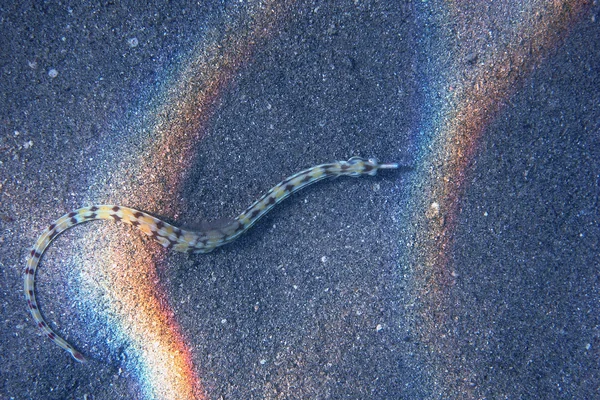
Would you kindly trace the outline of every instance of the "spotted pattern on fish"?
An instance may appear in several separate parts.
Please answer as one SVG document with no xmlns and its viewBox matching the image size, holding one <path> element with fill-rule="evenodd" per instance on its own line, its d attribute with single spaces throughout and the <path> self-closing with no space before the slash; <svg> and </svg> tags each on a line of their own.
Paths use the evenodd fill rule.
<svg viewBox="0 0 600 400">
<path fill-rule="evenodd" d="M 35 296 L 35 275 L 42 255 L 53 239 L 66 230 L 76 225 L 93 220 L 112 220 L 132 225 L 164 246 L 179 252 L 196 253 L 207 253 L 218 247 L 233 241 L 251 227 L 278 203 L 300 189 L 326 178 L 341 176 L 357 177 L 363 175 L 375 175 L 379 169 L 398 169 L 397 163 L 381 164 L 374 159 L 365 159 L 353 156 L 350 160 L 318 165 L 294 174 L 276 185 L 228 224 L 218 228 L 195 231 L 181 229 L 139 210 L 127 207 L 114 205 L 95 205 L 78 209 L 63 216 L 50 225 L 38 239 L 30 252 L 24 272 L 24 291 L 29 310 L 37 325 L 48 338 L 72 355 L 75 360 L 85 362 L 85 357 L 71 345 L 52 330 L 45 321 L 38 307 Z"/>
</svg>

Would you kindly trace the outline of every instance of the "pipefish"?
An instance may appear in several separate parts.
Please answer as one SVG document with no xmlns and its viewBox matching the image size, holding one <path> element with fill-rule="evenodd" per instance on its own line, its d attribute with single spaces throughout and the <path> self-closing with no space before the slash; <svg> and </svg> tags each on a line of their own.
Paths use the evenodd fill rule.
<svg viewBox="0 0 600 400">
<path fill-rule="evenodd" d="M 380 170 L 400 168 L 397 163 L 380 163 L 375 159 L 365 159 L 358 157 L 353 157 L 348 160 L 318 165 L 299 172 L 287 178 L 272 188 L 228 224 L 218 227 L 197 231 L 186 230 L 179 228 L 141 211 L 127 207 L 115 205 L 94 205 L 77 209 L 61 217 L 49 226 L 38 239 L 30 252 L 24 272 L 24 291 L 29 310 L 35 322 L 45 335 L 57 345 L 71 354 L 74 359 L 80 362 L 86 361 L 85 356 L 51 329 L 40 312 L 35 295 L 35 274 L 43 253 L 53 240 L 64 231 L 76 225 L 93 220 L 112 220 L 132 225 L 164 246 L 176 251 L 194 254 L 210 252 L 215 248 L 231 242 L 249 229 L 277 204 L 295 192 L 303 188 L 326 178 L 342 176 L 358 177 L 366 175 L 373 176 Z"/>
</svg>

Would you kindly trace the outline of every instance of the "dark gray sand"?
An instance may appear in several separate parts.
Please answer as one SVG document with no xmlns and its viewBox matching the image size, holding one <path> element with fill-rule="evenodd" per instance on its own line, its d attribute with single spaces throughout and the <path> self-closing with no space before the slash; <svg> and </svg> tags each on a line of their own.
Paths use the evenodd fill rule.
<svg viewBox="0 0 600 400">
<path fill-rule="evenodd" d="M 409 322 L 418 300 L 409 295 L 410 266 L 400 264 L 408 198 L 409 171 L 358 179 L 343 178 L 321 183 L 297 194 L 279 206 L 237 242 L 204 256 L 169 255 L 159 276 L 179 325 L 188 339 L 196 372 L 209 398 L 346 398 L 355 399 L 440 398 L 439 388 L 466 387 L 455 382 L 432 382 L 441 372 L 433 370 Z M 452 393 L 456 398 L 594 398 L 600 389 L 600 247 L 600 45 L 597 7 L 575 26 L 563 44 L 545 58 L 486 129 L 464 193 L 451 257 L 457 276 L 446 318 L 454 323 L 460 357 L 455 362 L 472 382 L 470 393 Z M 91 186 L 110 181 L 110 165 L 139 123 L 136 112 L 149 112 L 148 106 L 207 31 L 243 11 L 235 6 L 207 5 L 193 8 L 174 3 L 138 10 L 124 6 L 11 5 L 1 7 L 0 174 L 0 258 L 2 305 L 0 399 L 106 399 L 141 398 L 149 381 L 120 366 L 118 353 L 81 365 L 39 334 L 23 301 L 21 276 L 29 248 L 51 220 L 90 201 Z M 280 179 L 310 165 L 361 155 L 413 165 L 420 142 L 414 130 L 423 110 L 418 59 L 424 59 L 414 10 L 407 6 L 337 2 L 333 5 L 299 4 L 254 53 L 220 98 L 188 174 L 184 191 L 174 194 L 185 209 L 178 218 L 192 222 L 203 216 L 234 216 Z M 106 354 L 110 350 L 81 333 L 83 328 L 52 299 L 64 297 L 64 288 L 45 285 L 45 315 L 86 350 Z M 74 232 L 60 249 L 68 252 Z M 108 194 L 108 186 L 94 189 Z"/>
</svg>

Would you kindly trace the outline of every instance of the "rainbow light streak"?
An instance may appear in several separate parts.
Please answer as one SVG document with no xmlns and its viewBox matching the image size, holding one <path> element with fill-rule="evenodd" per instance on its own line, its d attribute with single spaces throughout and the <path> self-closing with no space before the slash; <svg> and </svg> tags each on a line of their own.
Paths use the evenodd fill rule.
<svg viewBox="0 0 600 400">
<path fill-rule="evenodd" d="M 168 89 L 153 103 L 161 105 L 147 112 L 152 113 L 153 126 L 149 129 L 140 128 L 137 133 L 142 144 L 138 149 L 127 148 L 119 155 L 132 157 L 128 171 L 106 171 L 98 175 L 98 179 L 119 177 L 116 186 L 125 190 L 117 199 L 118 204 L 130 205 L 164 216 L 176 216 L 184 205 L 177 195 L 185 182 L 186 172 L 194 162 L 195 149 L 216 109 L 219 98 L 260 43 L 275 29 L 280 18 L 289 14 L 288 2 L 262 1 L 248 5 L 248 13 L 239 20 L 221 28 L 228 32 L 220 38 L 216 32 L 208 32 L 206 42 L 198 46 L 174 82 L 166 85 Z M 198 367 L 193 366 L 189 347 L 168 304 L 168 296 L 161 287 L 156 269 L 158 264 L 164 261 L 164 251 L 131 230 L 114 228 L 105 224 L 86 236 L 83 243 L 92 244 L 102 237 L 102 262 L 96 259 L 96 264 L 82 263 L 81 290 L 78 297 L 83 298 L 89 320 L 105 332 L 95 334 L 96 345 L 105 348 L 108 341 L 113 353 L 125 345 L 126 367 L 131 368 L 138 379 L 143 397 L 165 399 L 204 398 L 204 390 L 197 375 Z M 128 182 L 132 176 L 136 177 L 134 185 Z M 99 198 L 98 194 L 90 193 L 89 198 Z M 109 340 L 99 340 L 100 335 L 108 336 Z"/>
<path fill-rule="evenodd" d="M 100 296 L 91 296 L 85 301 L 91 308 L 90 314 L 97 314 L 92 317 L 101 321 L 95 325 L 102 329 L 103 325 L 111 328 L 105 343 L 100 342 L 99 346 L 106 346 L 106 342 L 117 348 L 126 343 L 124 367 L 133 369 L 141 382 L 153 382 L 140 387 L 144 398 L 156 399 L 187 398 L 203 398 L 203 391 L 192 365 L 190 353 L 179 327 L 166 302 L 155 268 L 145 268 L 153 265 L 153 255 L 145 251 L 140 251 L 142 244 L 137 231 L 129 234 L 109 234 L 110 239 L 118 235 L 123 245 L 112 243 L 97 253 L 108 266 L 91 271 L 87 268 L 82 274 L 84 288 L 94 285 L 91 290 L 98 291 L 98 285 L 102 288 Z M 129 240 L 135 249 L 125 249 Z"/>
<path fill-rule="evenodd" d="M 176 210 L 170 209 L 174 204 L 173 193 L 179 192 L 181 184 L 186 182 L 185 173 L 195 159 L 195 150 L 214 112 L 220 96 L 230 85 L 242 66 L 249 60 L 256 46 L 272 32 L 283 16 L 289 15 L 288 2 L 268 0 L 250 6 L 249 15 L 242 21 L 223 28 L 228 33 L 220 39 L 215 32 L 206 35 L 215 37 L 213 42 L 200 44 L 178 78 L 164 94 L 160 109 L 154 112 L 156 121 L 148 147 L 151 151 L 138 157 L 139 175 L 144 177 L 145 183 L 144 187 L 152 189 L 148 196 L 140 196 L 131 200 L 143 202 L 150 197 L 163 215 L 176 214 Z M 185 207 L 180 202 L 178 208 Z"/>
<path fill-rule="evenodd" d="M 449 81 L 441 83 L 449 94 L 448 99 L 441 105 L 440 116 L 433 127 L 436 134 L 431 143 L 423 144 L 425 148 L 417 179 L 421 184 L 415 186 L 414 198 L 417 199 L 411 213 L 414 240 L 408 252 L 408 259 L 414 270 L 414 294 L 420 301 L 417 330 L 428 351 L 427 356 L 438 373 L 433 380 L 442 392 L 453 386 L 464 394 L 469 392 L 469 371 L 462 370 L 460 360 L 460 348 L 454 339 L 448 319 L 450 304 L 448 296 L 453 284 L 453 269 L 451 262 L 453 232 L 460 212 L 460 198 L 463 193 L 469 164 L 473 161 L 479 141 L 489 123 L 498 113 L 502 103 L 506 101 L 519 83 L 568 30 L 586 5 L 587 1 L 531 1 L 526 8 L 515 10 L 518 5 L 510 3 L 485 7 L 481 2 L 456 1 L 447 3 L 443 20 L 456 29 L 456 59 L 462 61 L 469 50 L 470 38 L 484 37 L 498 26 L 487 26 L 490 9 L 498 6 L 500 13 L 505 13 L 506 23 L 516 24 L 514 29 L 495 42 L 492 49 L 468 71 L 461 65 L 456 65 L 453 71 L 444 77 Z M 436 66 L 429 66 L 433 72 Z"/>
</svg>

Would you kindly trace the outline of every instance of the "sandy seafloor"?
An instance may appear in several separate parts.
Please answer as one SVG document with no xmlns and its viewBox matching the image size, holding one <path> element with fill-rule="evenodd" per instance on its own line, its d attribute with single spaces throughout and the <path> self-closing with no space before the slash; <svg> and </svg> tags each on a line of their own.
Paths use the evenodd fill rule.
<svg viewBox="0 0 600 400">
<path fill-rule="evenodd" d="M 280 399 L 600 398 L 600 10 L 595 2 L 554 2 L 561 10 L 544 11 L 544 2 L 528 2 L 518 10 L 505 1 L 481 9 L 478 2 L 236 2 L 222 1 L 138 6 L 136 2 L 105 5 L 25 2 L 0 5 L 0 257 L 2 304 L 0 399 L 177 399 L 181 398 Z M 167 252 L 132 228 L 103 221 L 92 222 L 63 234 L 46 253 L 38 274 L 37 298 L 49 324 L 91 359 L 82 365 L 41 335 L 30 317 L 22 293 L 22 273 L 29 250 L 43 229 L 62 214 L 86 204 L 115 203 L 143 209 L 178 225 L 197 226 L 202 219 L 235 216 L 280 179 L 316 164 L 355 156 L 372 156 L 411 167 L 373 177 L 331 179 L 299 192 L 277 207 L 239 240 L 207 255 L 189 256 Z M 481 111 L 490 107 L 472 128 L 458 120 Z"/>
</svg>

